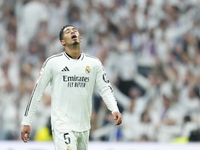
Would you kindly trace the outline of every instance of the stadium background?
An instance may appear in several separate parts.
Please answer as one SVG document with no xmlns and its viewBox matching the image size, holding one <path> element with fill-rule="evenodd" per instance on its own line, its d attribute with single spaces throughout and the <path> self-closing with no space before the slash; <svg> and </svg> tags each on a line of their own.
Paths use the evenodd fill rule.
<svg viewBox="0 0 200 150">
<path fill-rule="evenodd" d="M 0 107 L 0 140 L 20 140 L 21 122 L 26 106 L 43 62 L 48 57 L 59 52 L 63 51 L 63 47 L 60 43 L 58 36 L 59 32 L 63 25 L 70 24 L 74 25 L 80 32 L 82 39 L 81 47 L 83 52 L 98 57 L 102 62 L 105 67 L 108 77 L 113 86 L 120 110 L 123 115 L 123 123 L 118 127 L 113 125 L 112 121 L 112 117 L 96 90 L 94 91 L 93 104 L 93 111 L 91 121 L 92 126 L 90 138 L 90 141 L 131 142 L 148 142 L 167 143 L 178 142 L 200 141 L 200 94 L 199 90 L 200 80 L 200 0 L 159 0 L 0 0 L 0 7 Z M 49 86 L 46 90 L 35 115 L 32 125 L 31 141 L 47 141 L 52 139 L 49 131 L 50 105 L 51 103 Z"/>
</svg>

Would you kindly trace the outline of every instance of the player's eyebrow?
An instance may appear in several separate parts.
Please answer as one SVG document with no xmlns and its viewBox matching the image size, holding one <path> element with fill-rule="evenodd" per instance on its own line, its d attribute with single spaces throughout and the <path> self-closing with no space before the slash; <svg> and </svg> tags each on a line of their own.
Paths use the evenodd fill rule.
<svg viewBox="0 0 200 150">
<path fill-rule="evenodd" d="M 68 31 L 70 29 L 66 29 L 64 32 Z"/>
<path fill-rule="evenodd" d="M 75 28 L 75 27 L 71 29 L 73 30 L 78 30 Z M 69 31 L 69 28 L 64 31 L 64 32 Z"/>
<path fill-rule="evenodd" d="M 75 27 L 71 29 L 73 30 L 78 30 L 75 28 Z"/>
</svg>

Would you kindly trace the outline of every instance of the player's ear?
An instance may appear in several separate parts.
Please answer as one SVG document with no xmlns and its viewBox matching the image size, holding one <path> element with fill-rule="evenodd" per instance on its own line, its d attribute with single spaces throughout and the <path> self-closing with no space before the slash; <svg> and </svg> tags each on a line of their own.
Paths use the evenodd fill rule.
<svg viewBox="0 0 200 150">
<path fill-rule="evenodd" d="M 60 41 L 63 46 L 65 46 L 65 44 L 66 44 L 64 40 L 62 40 Z"/>
<path fill-rule="evenodd" d="M 82 42 L 82 38 L 80 36 L 80 42 Z"/>
</svg>

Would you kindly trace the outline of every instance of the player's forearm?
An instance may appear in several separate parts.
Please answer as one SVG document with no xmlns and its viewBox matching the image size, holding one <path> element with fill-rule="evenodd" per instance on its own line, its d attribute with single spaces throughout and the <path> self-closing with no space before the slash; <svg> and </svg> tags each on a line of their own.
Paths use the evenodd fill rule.
<svg viewBox="0 0 200 150">
<path fill-rule="evenodd" d="M 37 83 L 36 84 L 33 90 L 29 101 L 26 108 L 25 113 L 23 117 L 22 124 L 25 125 L 30 125 L 32 121 L 37 108 L 39 103 L 41 100 L 42 96 L 47 84 L 45 81 L 45 83 L 41 80 Z"/>
<path fill-rule="evenodd" d="M 42 96 L 43 92 L 40 92 L 40 88 L 39 88 L 37 89 L 36 89 L 31 97 L 31 98 L 28 104 L 27 105 L 24 116 L 23 115 L 22 125 L 31 125 L 31 123 L 32 121 L 37 108 Z"/>
<path fill-rule="evenodd" d="M 119 111 L 117 106 L 117 102 L 115 97 L 114 96 L 113 92 L 110 91 L 110 88 L 104 87 L 104 89 L 103 87 L 101 91 L 100 89 L 100 94 L 108 108 L 112 113 L 116 111 Z"/>
</svg>

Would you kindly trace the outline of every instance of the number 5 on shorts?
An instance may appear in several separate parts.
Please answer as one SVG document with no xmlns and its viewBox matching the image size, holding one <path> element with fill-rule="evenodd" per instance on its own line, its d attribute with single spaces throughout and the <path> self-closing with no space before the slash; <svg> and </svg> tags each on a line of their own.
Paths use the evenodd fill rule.
<svg viewBox="0 0 200 150">
<path fill-rule="evenodd" d="M 65 132 L 64 137 L 65 142 L 67 145 L 70 144 L 70 138 L 69 135 L 68 137 L 69 133 L 66 133 Z"/>
</svg>

